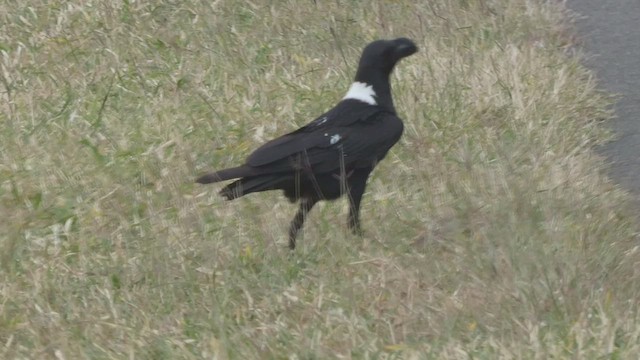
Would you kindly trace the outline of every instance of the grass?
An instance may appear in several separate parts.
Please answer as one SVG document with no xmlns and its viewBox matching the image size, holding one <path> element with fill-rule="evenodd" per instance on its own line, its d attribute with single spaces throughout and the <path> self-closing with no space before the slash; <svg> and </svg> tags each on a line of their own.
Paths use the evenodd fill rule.
<svg viewBox="0 0 640 360">
<path fill-rule="evenodd" d="M 604 164 L 591 149 L 611 138 L 601 123 L 610 118 L 609 98 L 596 89 L 596 83 L 573 50 L 567 18 L 561 3 L 522 0 L 468 1 L 260 1 L 106 2 L 6 1 L 0 5 L 0 219 L 0 358 L 246 359 L 251 358 L 416 358 L 461 359 L 635 358 L 640 351 L 638 226 L 624 194 L 603 174 Z M 228 204 L 215 195 L 218 187 L 193 185 L 196 174 L 240 163 L 257 144 L 312 120 L 343 96 L 353 76 L 359 51 L 369 40 L 398 36 L 414 38 L 422 50 L 399 65 L 392 79 L 396 105 L 405 121 L 405 134 L 371 178 L 363 205 L 364 238 L 348 234 L 344 201 L 321 205 L 313 212 L 294 253 L 286 249 L 286 227 L 296 208 L 277 194 L 255 194 Z"/>
</svg>

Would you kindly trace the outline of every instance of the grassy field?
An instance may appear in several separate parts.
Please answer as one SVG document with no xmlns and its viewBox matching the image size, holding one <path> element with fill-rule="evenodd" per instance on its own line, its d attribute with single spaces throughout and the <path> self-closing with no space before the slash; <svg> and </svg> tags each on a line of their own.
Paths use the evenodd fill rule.
<svg viewBox="0 0 640 360">
<path fill-rule="evenodd" d="M 640 256 L 637 224 L 624 194 L 607 177 L 592 147 L 607 141 L 608 100 L 575 54 L 568 20 L 560 2 L 521 0 L 355 1 L 112 1 L 7 1 L 0 5 L 0 358 L 115 359 L 327 359 L 331 358 L 532 359 L 632 359 L 640 352 Z M 347 92 L 361 48 L 372 39 L 399 36 L 414 38 L 421 52 L 401 62 L 392 78 L 397 109 L 405 122 L 405 136 L 373 174 L 363 204 L 364 238 L 352 236 L 346 228 L 346 201 L 324 204 L 312 213 L 295 252 L 287 250 L 286 228 L 296 208 L 277 193 L 254 194 L 230 203 L 215 195 L 219 186 L 197 186 L 192 179 L 205 171 L 238 164 L 260 143 L 308 122 L 335 103 Z"/>
</svg>

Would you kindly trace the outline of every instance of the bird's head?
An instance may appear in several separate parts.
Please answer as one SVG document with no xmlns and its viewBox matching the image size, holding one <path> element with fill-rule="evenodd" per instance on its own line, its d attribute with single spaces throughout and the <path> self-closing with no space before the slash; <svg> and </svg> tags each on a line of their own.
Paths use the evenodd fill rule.
<svg viewBox="0 0 640 360">
<path fill-rule="evenodd" d="M 391 92 L 391 87 L 389 81 L 389 76 L 395 66 L 401 59 L 411 55 L 418 51 L 417 47 L 412 40 L 405 38 L 398 38 L 393 40 L 377 40 L 367 45 L 363 50 L 356 75 L 355 80 L 344 99 L 352 99 L 361 101 L 371 105 L 378 105 L 386 108 L 391 111 L 395 112 Z"/>
<path fill-rule="evenodd" d="M 416 53 L 418 49 L 415 43 L 411 40 L 407 38 L 399 38 L 391 40 L 377 40 L 367 45 L 364 49 L 361 56 L 359 66 L 359 70 L 374 71 L 381 71 L 386 74 L 390 74 L 397 62 L 404 58 Z"/>
</svg>

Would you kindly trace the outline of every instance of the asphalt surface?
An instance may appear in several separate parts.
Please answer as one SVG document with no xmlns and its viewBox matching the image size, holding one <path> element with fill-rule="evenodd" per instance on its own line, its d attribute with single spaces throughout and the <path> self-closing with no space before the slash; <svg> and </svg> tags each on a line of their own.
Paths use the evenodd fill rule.
<svg viewBox="0 0 640 360">
<path fill-rule="evenodd" d="M 601 151 L 612 164 L 610 174 L 611 178 L 631 192 L 636 199 L 640 200 L 640 0 L 566 0 L 567 7 L 579 15 L 576 25 L 578 38 L 588 57 L 586 65 L 593 69 L 603 89 L 621 96 L 615 107 L 616 119 L 611 123 L 618 139 L 605 146 Z"/>
</svg>

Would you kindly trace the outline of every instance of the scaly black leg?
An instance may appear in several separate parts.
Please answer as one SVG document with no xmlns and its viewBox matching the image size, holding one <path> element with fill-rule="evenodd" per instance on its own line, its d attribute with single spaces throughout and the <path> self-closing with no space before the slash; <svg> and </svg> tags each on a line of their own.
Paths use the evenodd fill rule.
<svg viewBox="0 0 640 360">
<path fill-rule="evenodd" d="M 311 209 L 317 202 L 317 199 L 305 198 L 301 199 L 300 207 L 298 211 L 294 217 L 291 223 L 289 230 L 289 248 L 294 251 L 296 244 L 296 238 L 299 231 L 302 227 L 308 213 Z"/>
<path fill-rule="evenodd" d="M 363 232 L 361 228 L 360 219 L 360 206 L 363 194 L 365 190 L 368 177 L 372 170 L 372 168 L 367 168 L 363 169 L 356 169 L 349 180 L 350 185 L 348 194 L 350 207 L 348 219 L 348 226 L 355 235 L 362 235 Z"/>
</svg>

